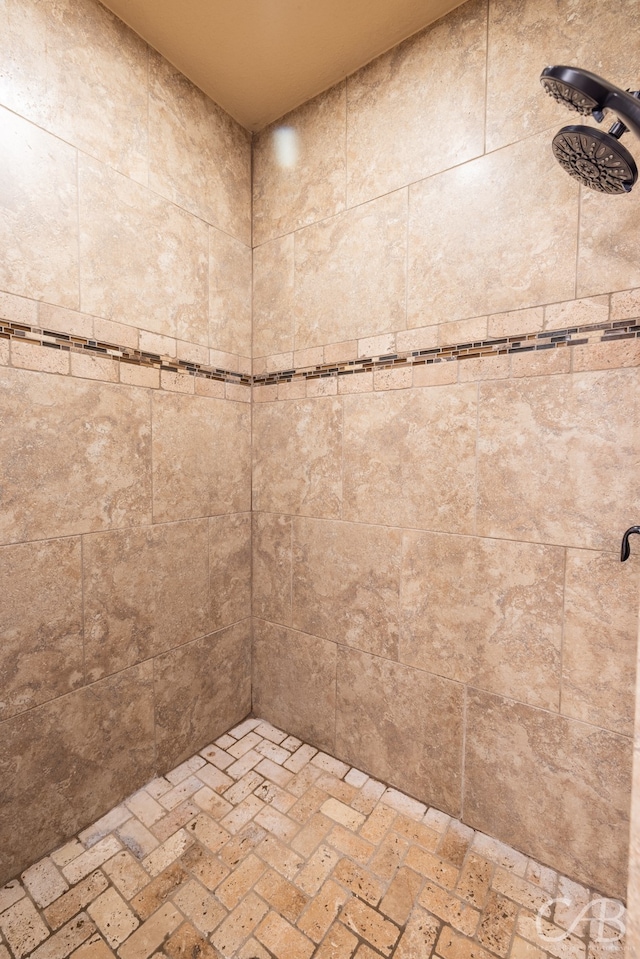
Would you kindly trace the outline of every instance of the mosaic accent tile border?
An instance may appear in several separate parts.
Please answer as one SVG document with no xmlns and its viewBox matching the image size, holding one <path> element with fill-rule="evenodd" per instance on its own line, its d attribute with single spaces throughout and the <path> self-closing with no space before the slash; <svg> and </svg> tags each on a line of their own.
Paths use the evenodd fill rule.
<svg viewBox="0 0 640 959">
<path fill-rule="evenodd" d="M 246 386 L 267 386 L 296 381 L 311 381 L 327 377 L 352 375 L 376 370 L 418 366 L 512 354 L 529 353 L 590 344 L 608 343 L 640 338 L 640 323 L 637 319 L 625 320 L 530 333 L 425 349 L 363 357 L 338 363 L 326 363 L 253 375 L 210 366 L 77 335 L 59 332 L 0 319 L 0 339 L 37 343 L 47 348 L 74 353 L 97 356 L 128 364 Z"/>
<path fill-rule="evenodd" d="M 640 338 L 640 323 L 636 319 L 611 322 L 497 338 L 446 346 L 360 358 L 339 363 L 327 363 L 305 368 L 285 370 L 254 375 L 252 379 L 253 385 L 267 386 L 300 379 L 311 380 L 332 376 L 345 376 L 379 369 L 436 364 L 443 362 L 549 350 L 588 344 L 614 342 L 622 340 Z"/>
<path fill-rule="evenodd" d="M 180 360 L 162 355 L 104 342 L 100 340 L 0 320 L 0 339 L 27 341 L 60 351 L 89 354 L 129 364 L 241 385 L 252 386 L 252 379 L 250 375 L 209 366 L 190 361 Z"/>
</svg>

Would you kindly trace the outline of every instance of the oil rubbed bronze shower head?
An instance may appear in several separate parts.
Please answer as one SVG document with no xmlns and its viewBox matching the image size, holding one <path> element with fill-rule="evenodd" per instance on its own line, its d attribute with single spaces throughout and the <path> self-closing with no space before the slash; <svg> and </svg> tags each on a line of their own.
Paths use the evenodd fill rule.
<svg viewBox="0 0 640 959">
<path fill-rule="evenodd" d="M 618 140 L 630 128 L 640 139 L 640 93 L 624 91 L 588 71 L 566 66 L 545 67 L 540 78 L 543 88 L 557 101 L 585 116 L 591 116 L 599 123 L 603 121 L 605 109 L 614 112 L 619 118 L 607 133 L 592 127 L 580 125 L 563 127 L 554 138 L 552 148 L 557 160 L 566 171 L 588 188 L 607 194 L 622 194 L 630 192 L 638 177 L 638 170 L 632 155 Z"/>
</svg>

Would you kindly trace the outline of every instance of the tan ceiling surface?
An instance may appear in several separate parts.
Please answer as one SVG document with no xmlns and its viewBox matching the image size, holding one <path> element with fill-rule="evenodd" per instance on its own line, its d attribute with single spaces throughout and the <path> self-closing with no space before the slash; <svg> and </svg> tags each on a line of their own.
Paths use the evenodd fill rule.
<svg viewBox="0 0 640 959">
<path fill-rule="evenodd" d="M 459 5 L 462 0 L 102 0 L 107 7 L 249 130 L 256 131 L 311 97 L 323 91 L 391 47 Z"/>
</svg>

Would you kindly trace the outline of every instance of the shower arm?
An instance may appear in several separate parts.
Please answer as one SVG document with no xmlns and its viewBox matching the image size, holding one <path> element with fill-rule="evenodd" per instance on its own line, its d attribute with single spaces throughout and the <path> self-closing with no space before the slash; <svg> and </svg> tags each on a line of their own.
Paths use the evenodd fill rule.
<svg viewBox="0 0 640 959">
<path fill-rule="evenodd" d="M 624 91 L 613 90 L 608 94 L 602 107 L 611 111 L 616 114 L 633 133 L 640 139 L 640 100 L 636 98 L 640 95 L 640 91 L 633 93 L 628 93 Z M 598 122 L 602 122 L 603 118 L 603 112 L 594 109 L 593 116 Z"/>
</svg>

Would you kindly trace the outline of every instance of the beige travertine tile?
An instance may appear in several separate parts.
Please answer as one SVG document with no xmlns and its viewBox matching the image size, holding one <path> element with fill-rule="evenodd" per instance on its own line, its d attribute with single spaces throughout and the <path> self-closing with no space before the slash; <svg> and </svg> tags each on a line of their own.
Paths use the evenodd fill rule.
<svg viewBox="0 0 640 959">
<path fill-rule="evenodd" d="M 0 244 L 4 252 L 0 266 L 0 287 L 7 292 L 49 301 L 76 310 L 79 304 L 78 273 L 78 203 L 76 186 L 77 160 L 75 150 L 5 109 L 0 108 L 0 172 L 3 183 L 3 215 L 0 221 Z"/>
<path fill-rule="evenodd" d="M 462 344 L 487 339 L 489 318 L 480 316 L 448 323 L 441 323 L 437 328 L 438 345 L 442 346 Z M 428 343 L 423 346 L 421 342 L 420 349 L 428 348 Z"/>
<path fill-rule="evenodd" d="M 115 386 L 2 368 L 0 372 L 0 395 L 5 423 L 16 425 L 1 432 L 0 451 L 5 468 L 1 502 L 0 542 L 60 536 L 107 528 L 113 525 L 126 526 L 147 522 L 150 517 L 150 440 L 149 407 L 144 394 L 134 389 L 125 391 Z M 46 485 L 34 479 L 46 476 Z"/>
<path fill-rule="evenodd" d="M 251 232 L 251 137 L 244 129 L 158 53 L 150 50 L 149 107 L 149 186 L 190 212 L 248 244 Z"/>
<path fill-rule="evenodd" d="M 580 225 L 577 290 L 578 296 L 585 297 L 640 285 L 640 268 L 634 254 L 640 238 L 637 213 L 638 206 L 636 194 L 619 198 L 623 201 L 612 208 L 604 203 L 607 197 L 588 189 L 582 189 L 580 203 Z M 604 216 L 608 221 L 605 227 Z"/>
<path fill-rule="evenodd" d="M 609 296 L 597 296 L 596 297 L 573 300 L 561 303 L 547 305 L 544 309 L 544 330 L 550 330 L 567 329 L 576 326 L 582 326 L 609 322 Z"/>
<path fill-rule="evenodd" d="M 267 716 L 279 725 L 304 739 L 308 739 L 327 749 L 333 749 L 335 732 L 336 648 L 334 642 L 301 633 L 259 620 L 254 622 L 253 655 L 253 709 L 260 715 Z"/>
<path fill-rule="evenodd" d="M 569 373 L 571 369 L 573 350 L 553 348 L 511 355 L 511 377 L 542 376 L 560 373 Z M 572 349 L 580 349 L 579 346 Z"/>
<path fill-rule="evenodd" d="M 401 553 L 401 532 L 383 527 L 349 524 L 295 517 L 293 524 L 293 627 L 302 631 L 392 659 L 397 659 Z"/>
<path fill-rule="evenodd" d="M 137 386 L 146 388 L 157 389 L 160 387 L 160 370 L 149 367 L 141 367 L 134 364 L 125 363 L 121 362 L 119 368 L 120 382 L 125 385 Z"/>
<path fill-rule="evenodd" d="M 131 910 L 115 889 L 110 888 L 92 903 L 87 911 L 111 947 L 115 949 L 139 926 L 139 921 Z"/>
<path fill-rule="evenodd" d="M 418 874 L 409 868 L 401 867 L 397 871 L 380 905 L 380 911 L 401 926 L 405 924 L 424 883 L 424 879 Z"/>
<path fill-rule="evenodd" d="M 229 915 L 225 920 L 211 936 L 212 943 L 225 955 L 231 955 L 252 933 L 268 911 L 268 907 L 253 893 L 249 893 L 242 901 Z"/>
<path fill-rule="evenodd" d="M 548 133 L 505 148 L 409 187 L 409 225 L 408 326 L 421 326 L 518 309 L 574 296 L 578 189 L 571 177 L 557 177 L 557 163 L 548 147 Z M 526 217 L 526 231 L 520 227 Z"/>
<path fill-rule="evenodd" d="M 136 183 L 116 173 L 94 160 L 81 156 L 79 162 L 80 285 L 83 311 L 124 323 L 131 323 L 131 316 L 144 316 L 144 327 L 151 331 L 204 345 L 208 343 L 207 289 L 208 259 L 208 229 L 206 224 Z"/>
<path fill-rule="evenodd" d="M 631 769 L 631 748 L 628 740 L 604 730 L 480 692 L 470 691 L 467 698 L 465 817 L 471 826 L 535 854 L 542 861 L 587 883 L 606 888 L 614 895 L 622 894 L 626 885 L 628 809 Z"/>
<path fill-rule="evenodd" d="M 347 79 L 347 132 L 348 204 L 352 206 L 429 176 L 481 154 L 484 148 L 484 103 L 487 11 L 484 3 L 473 0 L 375 60 Z M 434 135 L 444 115 L 448 117 L 445 136 Z"/>
<path fill-rule="evenodd" d="M 0 672 L 4 678 L 0 717 L 4 720 L 33 706 L 50 700 L 82 685 L 84 681 L 83 649 L 81 549 L 79 536 L 36 543 L 0 547 L 0 581 L 3 585 L 3 600 L 0 606 Z"/>
<path fill-rule="evenodd" d="M 67 375 L 70 370 L 70 355 L 66 351 L 43 348 L 41 344 L 35 341 L 22 341 L 13 339 L 11 343 L 11 363 L 14 368 L 25 369 L 54 374 Z M 6 359 L 3 365 L 8 365 L 8 353 Z"/>
<path fill-rule="evenodd" d="M 402 603 L 400 661 L 445 677 L 556 711 L 560 708 L 560 665 L 563 612 L 564 554 L 562 548 L 407 530 L 403 536 Z"/>
<path fill-rule="evenodd" d="M 145 43 L 109 11 L 96 2 L 79 4 L 65 0 L 55 5 L 26 5 L 11 1 L 2 10 L 2 33 L 5 38 L 6 64 L 0 86 L 0 98 L 4 104 L 65 140 L 141 182 L 147 179 L 147 48 Z"/>
<path fill-rule="evenodd" d="M 0 929 L 5 937 L 17 959 L 22 959 L 25 955 L 34 950 L 37 945 L 47 938 L 48 932 L 47 928 L 37 912 L 31 900 L 25 897 L 7 909 L 0 917 Z"/>
<path fill-rule="evenodd" d="M 475 504 L 476 389 L 474 383 L 456 387 L 437 387 L 427 390 L 396 391 L 344 397 L 344 503 L 343 518 L 355 522 L 370 522 L 373 516 L 376 522 L 396 526 L 423 527 L 453 532 L 467 532 L 473 523 Z"/>
<path fill-rule="evenodd" d="M 291 883 L 272 869 L 269 869 L 256 884 L 255 891 L 281 915 L 294 924 L 309 901 L 308 897 Z"/>
<path fill-rule="evenodd" d="M 411 914 L 396 948 L 395 955 L 396 959 L 415 959 L 415 957 L 430 955 L 436 941 L 440 927 L 440 922 L 433 916 L 427 913 L 418 906 L 415 906 Z"/>
<path fill-rule="evenodd" d="M 128 900 L 132 899 L 149 881 L 148 875 L 127 850 L 123 850 L 101 866 L 102 870 L 121 893 Z"/>
<path fill-rule="evenodd" d="M 310 959 L 315 947 L 313 942 L 292 926 L 276 912 L 271 911 L 256 930 L 256 937 L 261 942 L 273 953 L 277 956 L 289 959 Z"/>
<path fill-rule="evenodd" d="M 611 294 L 611 321 L 640 317 L 640 289 L 628 290 Z"/>
<path fill-rule="evenodd" d="M 71 353 L 70 358 L 70 371 L 72 376 L 101 380 L 109 382 L 119 382 L 119 373 L 118 364 L 109 358 L 87 354 Z"/>
<path fill-rule="evenodd" d="M 261 619 L 265 619 L 285 625 L 291 625 L 292 597 L 292 521 L 290 517 L 266 513 L 253 512 L 252 517 L 252 535 L 253 557 L 252 575 L 253 603 L 253 615 Z"/>
<path fill-rule="evenodd" d="M 208 743 L 210 739 L 250 713 L 251 645 L 249 621 L 245 621 L 171 651 L 157 658 L 154 665 L 156 716 L 156 736 L 159 753 L 163 758 L 163 765 L 171 765 L 191 755 L 193 749 Z"/>
<path fill-rule="evenodd" d="M 34 316 L 30 320 L 25 317 L 21 320 L 16 318 L 16 322 L 22 322 L 45 329 L 89 338 L 93 338 L 94 332 L 94 318 L 86 314 L 41 302 L 37 306 L 37 320 Z M 124 345 L 131 345 L 135 348 L 138 343 L 138 332 L 114 323 L 118 328 L 118 338 L 112 341 Z M 103 339 L 103 329 L 95 332 L 97 338 Z M 13 296 L 12 301 L 28 303 L 32 301 L 23 301 Z M 135 339 L 131 342 L 132 334 Z"/>
<path fill-rule="evenodd" d="M 84 539 L 83 560 L 86 666 L 89 678 L 94 680 L 202 636 L 210 629 L 210 609 L 208 571 L 209 541 L 207 519 L 91 535 Z"/>
<path fill-rule="evenodd" d="M 207 937 L 225 917 L 227 912 L 213 896 L 208 892 L 196 881 L 190 880 L 173 895 L 173 902 L 191 921 L 198 930 Z"/>
<path fill-rule="evenodd" d="M 636 83 L 636 64 L 630 50 L 617 42 L 619 35 L 636 29 L 634 0 L 625 0 L 618 6 L 615 26 L 598 0 L 583 0 L 579 3 L 557 5 L 551 0 L 525 0 L 515 5 L 506 0 L 498 0 L 490 5 L 487 104 L 487 149 L 490 150 L 557 125 L 580 122 L 543 92 L 538 79 L 542 68 L 549 64 L 579 64 L 625 88 Z M 548 136 L 549 142 L 554 133 L 553 129 Z"/>
<path fill-rule="evenodd" d="M 209 581 L 211 608 L 209 620 L 211 630 L 215 630 L 251 616 L 251 513 L 237 513 L 225 516 L 213 517 L 209 519 Z"/>
<path fill-rule="evenodd" d="M 170 959 L 187 959 L 187 957 L 196 955 L 205 959 L 219 959 L 220 953 L 212 947 L 199 931 L 189 922 L 184 922 L 163 945 L 163 953 Z"/>
<path fill-rule="evenodd" d="M 617 549 L 620 532 L 634 521 L 637 494 L 632 479 L 638 459 L 636 436 L 638 371 L 633 369 L 535 378 L 481 384 L 479 398 L 478 483 L 478 531 L 481 535 L 502 536 L 595 549 Z M 513 430 L 517 430 L 518 442 L 513 443 Z M 505 422 L 511 423 L 511 429 L 505 431 Z"/>
<path fill-rule="evenodd" d="M 340 212 L 346 205 L 346 168 L 345 145 L 346 121 L 346 86 L 343 82 L 314 98 L 260 132 L 253 141 L 253 242 L 256 247 L 268 240 Z"/>
<path fill-rule="evenodd" d="M 401 190 L 301 230 L 295 237 L 295 348 L 300 349 L 321 346 L 343 339 L 364 337 L 405 328 L 406 324 L 407 190 Z"/>
<path fill-rule="evenodd" d="M 463 690 L 459 685 L 402 665 L 389 662 L 356 650 L 339 648 L 336 720 L 336 754 L 348 761 L 356 762 L 368 772 L 398 786 L 416 796 L 454 814 L 459 810 L 461 781 Z M 401 753 L 406 758 L 403 771 L 398 770 L 397 758 Z M 425 702 L 429 703 L 429 709 L 422 708 Z"/>
<path fill-rule="evenodd" d="M 68 890 L 69 886 L 50 858 L 46 857 L 29 868 L 22 874 L 21 878 L 31 897 L 38 906 L 43 909 L 61 896 Z"/>
<path fill-rule="evenodd" d="M 96 932 L 96 927 L 88 918 L 86 914 L 81 913 L 62 929 L 42 944 L 31 955 L 36 959 L 64 959 Z"/>
<path fill-rule="evenodd" d="M 544 312 L 542 307 L 516 310 L 495 314 L 488 317 L 488 333 L 490 338 L 500 338 L 542 331 L 544 323 Z"/>
<path fill-rule="evenodd" d="M 636 607 L 640 581 L 638 570 L 629 563 L 621 565 L 617 554 L 572 549 L 567 551 L 564 639 L 563 645 L 562 712 L 566 715 L 627 735 L 633 735 L 637 632 L 638 624 Z"/>
<path fill-rule="evenodd" d="M 112 835 L 108 835 L 102 839 L 63 868 L 63 873 L 66 878 L 73 885 L 90 874 L 95 869 L 105 862 L 121 849 L 122 845 L 118 838 Z"/>
<path fill-rule="evenodd" d="M 89 821 L 98 817 L 117 802 L 133 787 L 143 785 L 153 773 L 154 758 L 152 664 L 143 664 L 35 708 L 3 724 L 2 776 L 4 787 L 4 800 L 0 807 L 0 841 L 3 851 L 0 863 L 0 882 L 7 881 L 26 862 L 35 861 Z M 15 830 L 15 809 L 20 809 L 21 829 Z"/>
<path fill-rule="evenodd" d="M 81 946 L 72 953 L 73 959 L 113 959 L 114 954 L 97 932 Z"/>
<path fill-rule="evenodd" d="M 256 405 L 253 412 L 253 509 L 257 511 L 338 518 L 342 492 L 341 460 L 342 428 L 342 399 L 325 397 L 280 403 Z"/>
<path fill-rule="evenodd" d="M 176 928 L 182 920 L 181 914 L 168 902 L 158 910 L 141 926 L 137 929 L 119 949 L 120 959 L 145 959 L 158 949 L 165 940 Z"/>
<path fill-rule="evenodd" d="M 294 235 L 290 234 L 270 241 L 256 248 L 253 253 L 253 356 L 264 356 L 284 353 L 294 349 L 294 276 L 295 272 L 294 251 Z"/>
<path fill-rule="evenodd" d="M 491 891 L 482 916 L 478 930 L 478 938 L 481 943 L 494 954 L 504 958 L 508 955 L 515 926 L 518 909 L 518 905 L 501 894 Z"/>
<path fill-rule="evenodd" d="M 245 404 L 198 396 L 193 397 L 154 393 L 152 411 L 153 418 L 154 521 L 163 522 L 199 516 L 217 515 L 245 511 L 250 508 L 250 409 Z"/>
<path fill-rule="evenodd" d="M 315 955 L 315 959 L 351 959 L 358 944 L 358 939 L 339 922 L 335 922 L 330 928 L 323 941 L 319 947 Z"/>
<path fill-rule="evenodd" d="M 70 891 L 53 902 L 44 912 L 45 918 L 51 929 L 55 930 L 60 927 L 88 905 L 99 895 L 106 890 L 108 883 L 101 870 L 97 870 L 73 887 Z M 108 862 L 113 862 L 118 856 L 129 855 L 128 853 L 120 853 Z M 145 875 L 145 883 L 149 878 Z"/>
<path fill-rule="evenodd" d="M 636 339 L 623 339 L 618 341 L 604 341 L 575 347 L 572 353 L 572 368 L 574 372 L 589 370 L 601 370 L 640 366 L 640 341 Z"/>
<path fill-rule="evenodd" d="M 252 255 L 250 247 L 212 227 L 209 232 L 209 346 L 218 350 L 245 355 L 251 355 L 252 334 L 251 329 L 251 301 Z"/>
<path fill-rule="evenodd" d="M 391 922 L 365 904 L 352 897 L 341 912 L 340 918 L 345 925 L 374 946 L 386 956 L 390 956 L 399 934 L 399 929 Z"/>
</svg>

